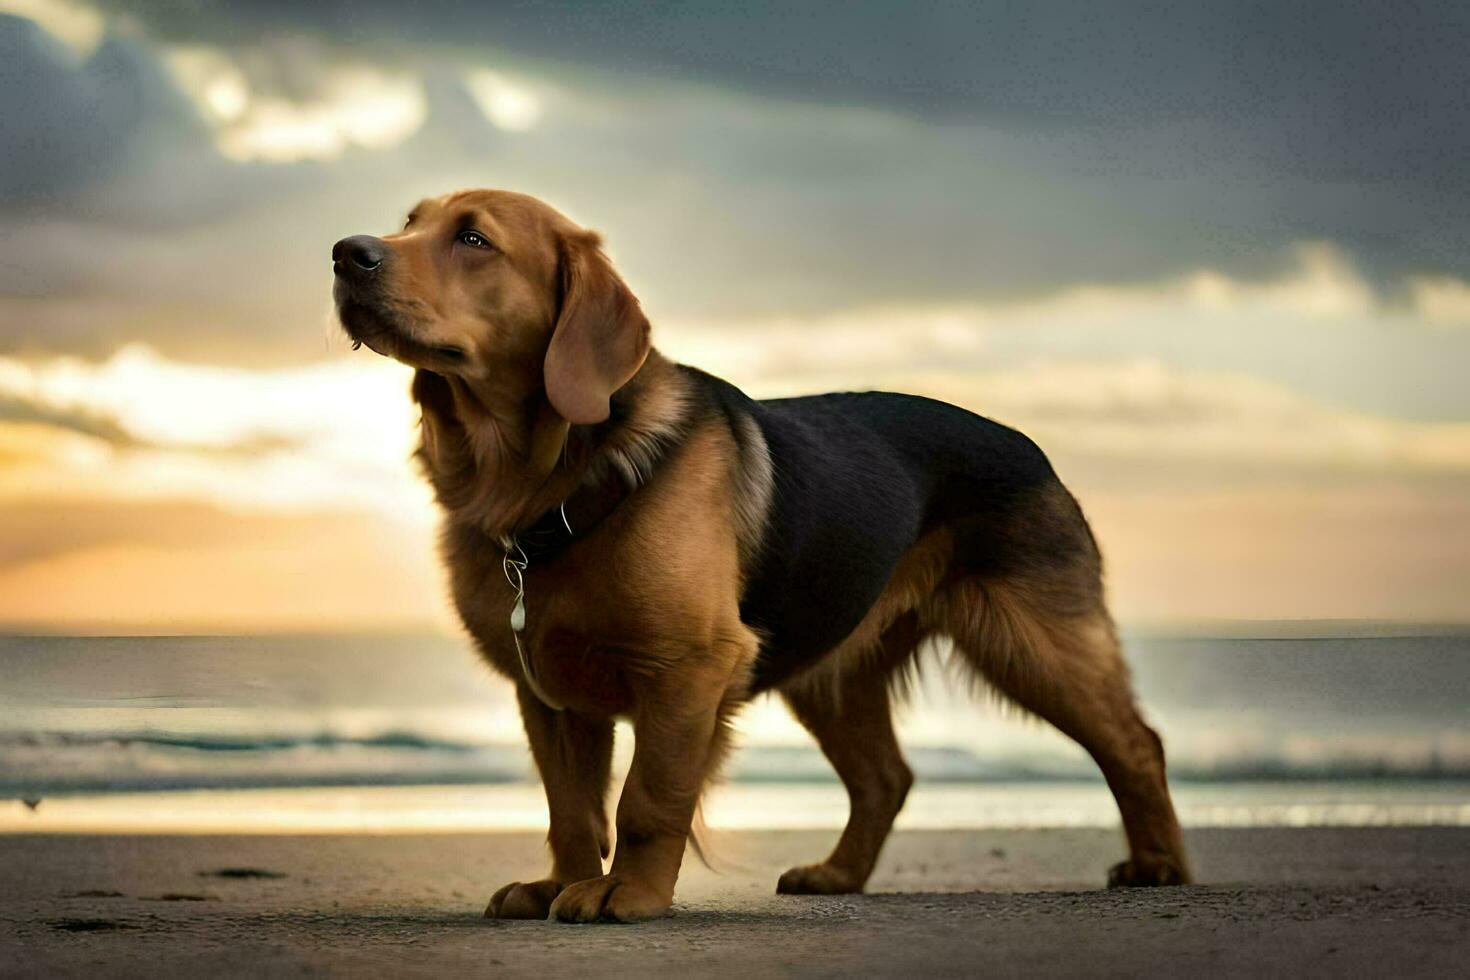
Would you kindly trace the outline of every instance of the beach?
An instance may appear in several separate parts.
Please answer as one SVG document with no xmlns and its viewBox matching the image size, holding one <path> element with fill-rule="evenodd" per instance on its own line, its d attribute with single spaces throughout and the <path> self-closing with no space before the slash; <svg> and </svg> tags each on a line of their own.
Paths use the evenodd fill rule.
<svg viewBox="0 0 1470 980">
<path fill-rule="evenodd" d="M 954 685 L 936 648 L 896 727 L 917 780 L 865 896 L 798 897 L 773 894 L 781 872 L 826 855 L 848 813 L 847 795 L 820 751 L 775 698 L 758 699 L 738 718 L 739 749 L 703 804 L 717 871 L 687 858 L 672 917 L 631 926 L 486 921 L 481 912 L 498 886 L 543 875 L 546 811 L 510 686 L 491 676 L 461 637 L 433 634 L 0 637 L 0 977 L 425 976 L 922 976 L 1245 976 L 1459 976 L 1470 957 L 1470 747 L 1463 693 L 1470 684 L 1470 630 L 1283 624 L 1223 634 L 1126 634 L 1141 707 L 1167 743 L 1172 788 L 1199 884 L 1182 888 L 1106 892 L 1104 869 L 1124 856 L 1116 806 L 1093 761 L 1060 734 Z M 614 788 L 629 765 L 634 733 L 618 732 Z"/>
<path fill-rule="evenodd" d="M 480 916 L 491 891 L 508 880 L 540 876 L 544 863 L 541 839 L 533 834 L 98 835 L 0 834 L 0 976 L 450 975 L 537 976 L 599 975 L 772 976 L 1148 975 L 1447 976 L 1461 972 L 1470 950 L 1470 832 L 1458 827 L 1195 829 L 1187 835 L 1199 883 L 1182 889 L 1100 890 L 1105 866 L 1123 851 L 1116 831 L 1087 829 L 901 832 L 890 841 L 866 896 L 777 897 L 773 883 L 784 868 L 821 857 L 835 838 L 831 831 L 727 831 L 714 834 L 715 872 L 688 857 L 672 917 L 638 925 L 569 926 L 542 922 L 494 922 Z"/>
<path fill-rule="evenodd" d="M 1124 856 L 1116 807 L 1090 759 L 1063 737 L 951 688 L 942 669 L 927 672 L 898 724 L 917 782 L 865 896 L 815 898 L 774 895 L 780 872 L 826 855 L 847 815 L 847 796 L 816 748 L 778 703 L 756 702 L 741 716 L 740 750 L 705 805 L 716 871 L 687 858 L 672 917 L 647 924 L 585 927 L 482 919 L 487 898 L 502 884 L 544 874 L 545 798 L 532 773 L 513 698 L 455 638 L 430 636 L 0 637 L 0 976 L 476 975 L 557 977 L 577 974 L 715 976 L 1185 975 L 1432 976 L 1455 973 L 1470 954 L 1470 737 L 1463 720 L 1470 633 L 1411 635 L 1131 638 L 1131 657 L 1145 709 L 1169 745 L 1173 790 L 1200 884 L 1180 889 L 1102 891 L 1106 868 Z M 625 771 L 633 739 L 622 732 L 615 772 Z"/>
</svg>

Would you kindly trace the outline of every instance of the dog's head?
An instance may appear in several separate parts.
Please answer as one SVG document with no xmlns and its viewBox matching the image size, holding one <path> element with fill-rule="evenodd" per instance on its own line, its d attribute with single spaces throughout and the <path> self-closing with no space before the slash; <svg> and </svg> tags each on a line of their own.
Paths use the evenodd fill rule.
<svg viewBox="0 0 1470 980">
<path fill-rule="evenodd" d="M 608 418 L 610 396 L 636 373 L 649 352 L 649 325 L 637 300 L 602 253 L 597 234 L 581 228 L 538 199 L 505 191 L 477 190 L 424 201 L 412 210 L 402 231 L 385 237 L 355 235 L 334 244 L 335 299 L 342 326 L 355 342 L 415 367 L 497 389 L 514 398 L 526 398 L 543 389 L 553 409 L 569 423 L 592 424 Z"/>
</svg>

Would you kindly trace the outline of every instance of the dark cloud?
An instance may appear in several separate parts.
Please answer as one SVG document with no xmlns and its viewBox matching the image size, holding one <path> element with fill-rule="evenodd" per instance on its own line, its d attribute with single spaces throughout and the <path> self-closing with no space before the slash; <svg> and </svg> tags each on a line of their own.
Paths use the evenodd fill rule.
<svg viewBox="0 0 1470 980">
<path fill-rule="evenodd" d="M 49 427 L 100 439 L 116 447 L 134 447 L 141 444 L 113 419 L 83 411 L 59 409 L 12 396 L 0 394 L 0 422 L 37 423 Z"/>
<path fill-rule="evenodd" d="M 266 349 L 318 357 L 328 293 L 325 248 L 340 234 L 390 228 L 411 200 L 459 186 L 509 186 L 540 195 L 607 233 L 614 254 L 656 315 L 666 318 L 745 315 L 1034 294 L 1081 281 L 1150 280 L 1206 265 L 1245 278 L 1272 273 L 1293 241 L 1328 240 L 1343 246 L 1379 286 L 1420 271 L 1470 276 L 1470 105 L 1464 43 L 1470 10 L 1448 5 L 1178 4 L 518 4 L 357 2 L 200 4 L 115 2 L 114 33 L 92 60 L 73 65 L 27 21 L 0 17 L 0 108 L 0 208 L 19 215 L 0 228 L 0 310 L 28 303 L 0 332 L 0 349 L 81 349 L 132 335 L 190 355 L 224 346 L 243 361 Z M 159 61 L 161 43 L 216 44 L 279 66 L 278 95 L 310 89 L 312 58 L 392 65 L 425 78 L 431 115 L 421 131 L 399 146 L 318 162 L 274 164 L 226 161 Z M 501 68 L 555 85 L 570 97 L 527 133 L 501 133 L 486 123 L 457 77 L 473 65 Z"/>
<path fill-rule="evenodd" d="M 98 49 L 80 62 L 29 19 L 0 14 L 0 155 L 0 211 L 40 221 L 83 220 L 107 226 L 157 228 L 205 222 L 270 198 L 305 190 L 324 178 L 320 167 L 310 164 L 268 165 L 228 161 L 217 152 L 210 129 L 168 73 L 154 45 L 138 37 L 109 34 Z"/>
<path fill-rule="evenodd" d="M 116 7 L 142 19 L 160 36 L 231 44 L 284 30 L 312 33 L 334 43 L 399 50 L 415 44 L 484 48 L 576 66 L 599 66 L 639 77 L 696 80 L 797 100 L 842 105 L 881 105 L 1022 129 L 1097 128 L 1148 129 L 1162 122 L 1201 121 L 1224 134 L 1217 145 L 1241 163 L 1265 162 L 1332 179 L 1373 179 L 1429 173 L 1457 177 L 1470 134 L 1470 104 L 1464 97 L 1470 41 L 1470 8 L 1458 3 L 1216 2 L 1165 4 L 1147 2 L 941 3 L 854 2 L 702 4 L 628 2 L 485 4 L 476 2 L 403 4 L 394 0 L 331 0 L 308 4 L 280 2 L 199 5 L 188 0 L 118 1 Z"/>
<path fill-rule="evenodd" d="M 1332 238 L 1364 257 L 1372 271 L 1389 277 L 1409 269 L 1470 270 L 1470 99 L 1470 7 L 1461 4 L 1217 3 L 751 3 L 726 5 L 629 2 L 531 4 L 423 3 L 408 7 L 394 0 L 200 4 L 187 0 L 105 2 L 156 38 L 237 46 L 283 44 L 311 38 L 330 50 L 420 67 L 440 63 L 446 52 L 461 61 L 516 59 L 595 90 L 610 84 L 599 72 L 645 88 L 693 82 L 811 104 L 884 107 L 976 137 L 951 151 L 986 155 L 988 135 L 1030 141 L 1029 159 L 1000 161 L 1030 174 L 1031 196 L 1072 196 L 1056 185 L 1070 181 L 1087 191 L 1073 215 L 1099 210 L 1139 223 L 1116 237 L 1154 236 L 1163 255 L 1192 251 L 1201 261 L 1301 238 Z M 746 164 L 752 182 L 788 180 L 821 195 L 852 166 L 799 139 L 773 156 L 793 160 L 800 174 L 762 169 L 771 149 L 710 141 L 711 166 Z M 964 186 L 940 186 L 930 196 L 967 205 Z M 1097 261 L 1096 275 L 1127 274 L 1121 262 Z M 1044 207 L 1030 226 L 1048 226 Z M 1170 209 L 1162 222 L 1149 212 Z"/>
<path fill-rule="evenodd" d="M 30 21 L 0 14 L 0 117 L 6 121 L 0 132 L 0 199 L 11 205 L 54 198 L 107 175 L 138 132 L 142 108 L 137 87 L 111 48 L 79 68 L 71 64 L 66 51 Z"/>
</svg>

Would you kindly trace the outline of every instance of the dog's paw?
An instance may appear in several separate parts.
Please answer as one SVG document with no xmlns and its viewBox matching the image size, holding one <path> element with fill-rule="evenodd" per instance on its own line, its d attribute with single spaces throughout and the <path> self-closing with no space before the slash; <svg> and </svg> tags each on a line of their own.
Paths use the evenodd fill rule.
<svg viewBox="0 0 1470 980">
<path fill-rule="evenodd" d="M 1108 888 L 1167 886 L 1182 885 L 1190 883 L 1189 874 L 1174 860 L 1161 857 L 1133 858 L 1113 866 L 1108 873 Z"/>
<path fill-rule="evenodd" d="M 485 917 L 499 919 L 547 919 L 551 905 L 563 888 L 557 883 L 549 879 L 526 883 L 512 882 L 495 892 L 486 908 Z"/>
<path fill-rule="evenodd" d="M 778 894 L 809 895 L 850 894 L 861 892 L 864 883 L 849 872 L 844 871 L 826 863 L 791 868 L 780 877 L 776 890 Z"/>
<path fill-rule="evenodd" d="M 550 917 L 563 922 L 576 923 L 601 922 L 634 922 L 666 915 L 672 903 L 648 887 L 634 880 L 614 875 L 605 875 L 568 885 L 550 906 Z"/>
</svg>

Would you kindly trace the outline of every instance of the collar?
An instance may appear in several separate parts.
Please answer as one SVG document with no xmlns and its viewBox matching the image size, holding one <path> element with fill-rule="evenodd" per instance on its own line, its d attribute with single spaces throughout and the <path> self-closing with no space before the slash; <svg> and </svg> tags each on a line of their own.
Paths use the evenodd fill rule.
<svg viewBox="0 0 1470 980">
<path fill-rule="evenodd" d="M 561 504 L 547 510 L 514 536 L 510 546 L 519 547 L 525 561 L 532 566 L 540 565 L 556 557 L 577 541 L 587 537 L 633 493 L 634 489 L 615 468 L 605 476 L 579 487 Z"/>
<path fill-rule="evenodd" d="M 590 477 L 581 484 L 559 505 L 550 508 L 500 545 L 509 553 L 518 548 L 526 565 L 538 565 L 556 557 L 577 541 L 588 536 L 643 484 L 635 473 L 605 459 L 594 463 Z M 654 436 L 643 452 L 652 460 L 661 460 L 673 446 L 682 441 L 688 429 L 689 420 L 681 417 L 676 425 Z M 611 397 L 611 417 L 604 427 L 624 422 L 628 414 L 628 385 Z"/>
</svg>

